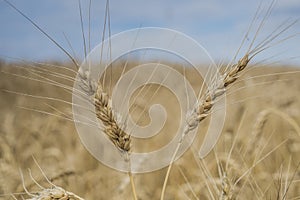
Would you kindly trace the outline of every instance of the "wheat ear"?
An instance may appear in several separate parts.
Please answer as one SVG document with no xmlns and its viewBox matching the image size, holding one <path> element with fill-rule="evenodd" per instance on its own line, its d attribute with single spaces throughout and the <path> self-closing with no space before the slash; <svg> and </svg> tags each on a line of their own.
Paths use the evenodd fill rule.
<svg viewBox="0 0 300 200">
<path fill-rule="evenodd" d="M 230 66 L 226 72 L 218 79 L 213 84 L 211 90 L 207 90 L 200 100 L 199 103 L 187 120 L 187 124 L 183 132 L 182 136 L 172 157 L 172 159 L 167 171 L 162 190 L 161 195 L 161 200 L 165 199 L 164 198 L 165 192 L 173 161 L 174 161 L 177 153 L 185 137 L 188 133 L 196 128 L 200 122 L 204 120 L 211 112 L 212 108 L 218 97 L 222 96 L 225 92 L 228 87 L 236 81 L 239 75 L 246 67 L 250 61 L 252 57 L 249 58 L 249 54 L 247 53 L 235 64 Z"/>
<path fill-rule="evenodd" d="M 99 81 L 97 90 L 94 97 L 94 102 L 96 113 L 97 118 L 103 123 L 104 128 L 104 132 L 111 142 L 120 150 L 122 154 L 125 154 L 125 161 L 129 162 L 129 167 L 130 165 L 130 158 L 131 142 L 131 138 L 129 134 L 128 134 L 124 131 L 122 129 L 118 124 L 114 116 L 113 110 L 111 106 L 111 101 L 107 93 L 105 93 L 102 86 L 100 82 Z M 131 171 L 132 170 L 129 170 L 128 175 L 130 179 L 131 186 L 134 199 L 137 200 L 137 198 L 133 177 Z"/>
<path fill-rule="evenodd" d="M 31 198 L 27 199 L 28 200 L 84 200 L 84 199 L 72 193 L 67 191 L 60 187 L 56 186 L 56 187 L 45 189 L 40 192 L 39 192 L 36 194 L 30 194 Z"/>
<path fill-rule="evenodd" d="M 237 80 L 240 73 L 240 72 L 244 70 L 250 61 L 249 54 L 246 54 L 245 56 L 241 58 L 238 62 L 230 67 L 229 67 L 228 71 L 223 74 L 219 79 L 217 79 L 215 83 L 212 83 L 213 85 L 211 89 L 206 91 L 202 98 L 200 100 L 198 105 L 189 118 L 188 117 L 188 122 L 183 134 L 184 135 L 188 134 L 189 132 L 197 127 L 199 123 L 205 119 L 211 112 L 212 108 L 218 97 L 221 97 L 225 92 L 227 88 Z"/>
<path fill-rule="evenodd" d="M 113 144 L 120 150 L 124 153 L 128 154 L 130 153 L 131 141 L 131 136 L 126 133 L 119 126 L 114 117 L 113 111 L 110 104 L 110 100 L 108 94 L 104 92 L 101 85 L 99 83 L 97 91 L 95 94 L 94 103 L 95 103 L 96 113 L 97 118 L 103 123 L 104 127 L 104 132 Z"/>
<path fill-rule="evenodd" d="M 36 159 L 32 156 L 33 159 L 39 169 L 46 180 L 50 185 L 52 187 L 48 188 L 45 188 L 38 183 L 33 177 L 30 169 L 28 169 L 29 173 L 30 176 L 34 184 L 35 183 L 41 190 L 42 191 L 32 193 L 28 191 L 25 185 L 24 177 L 22 172 L 20 168 L 20 172 L 23 188 L 23 189 L 28 196 L 30 197 L 25 200 L 84 200 L 84 199 L 71 192 L 69 192 L 60 187 L 57 186 L 50 181 L 38 163 Z M 15 199 L 17 198 L 13 195 L 11 196 Z"/>
</svg>

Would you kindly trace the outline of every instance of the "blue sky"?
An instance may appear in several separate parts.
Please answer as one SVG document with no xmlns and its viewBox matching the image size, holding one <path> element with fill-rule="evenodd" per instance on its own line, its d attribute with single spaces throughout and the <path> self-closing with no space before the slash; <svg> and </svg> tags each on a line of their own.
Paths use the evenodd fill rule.
<svg viewBox="0 0 300 200">
<path fill-rule="evenodd" d="M 168 28 L 177 30 L 186 34 L 198 41 L 211 55 L 216 61 L 229 59 L 235 52 L 238 47 L 241 40 L 261 0 L 245 1 L 247 0 L 190 0 L 186 1 L 174 0 L 110 0 L 111 22 L 111 30 L 113 34 L 133 28 L 145 27 L 150 26 Z M 29 60 L 65 60 L 68 58 L 43 35 L 15 11 L 2 1 L 0 1 L 0 58 L 5 59 L 9 57 L 18 58 Z M 35 0 L 9 0 L 14 4 L 42 27 L 48 33 L 67 49 L 70 49 L 63 34 L 65 34 L 75 50 L 77 57 L 82 58 L 84 54 L 80 25 L 78 1 L 74 0 L 45 0 L 41 1 Z M 262 30 L 261 36 L 268 34 L 283 21 L 288 18 L 297 19 L 300 17 L 300 4 L 299 0 L 278 0 L 272 14 Z M 275 56 L 274 61 L 290 62 L 300 64 L 300 36 L 296 36 L 290 40 L 272 48 L 261 55 L 261 59 L 268 57 Z M 105 1 L 101 0 L 93 0 L 92 4 L 91 21 L 91 49 L 101 41 L 101 39 L 104 17 Z M 86 34 L 88 36 L 88 0 L 81 0 L 83 12 Z M 298 22 L 285 36 L 300 32 L 300 25 Z M 266 8 L 270 5 L 271 0 L 264 0 L 262 5 Z"/>
</svg>

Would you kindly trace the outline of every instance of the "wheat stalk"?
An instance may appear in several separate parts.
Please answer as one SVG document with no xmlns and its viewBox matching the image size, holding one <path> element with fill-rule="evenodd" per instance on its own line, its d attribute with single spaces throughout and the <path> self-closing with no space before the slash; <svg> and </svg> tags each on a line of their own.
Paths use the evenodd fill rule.
<svg viewBox="0 0 300 200">
<path fill-rule="evenodd" d="M 172 157 L 170 164 L 167 171 L 162 190 L 161 195 L 161 200 L 165 199 L 164 198 L 167 183 L 171 168 L 174 161 L 177 153 L 186 135 L 196 128 L 200 122 L 207 118 L 207 116 L 211 114 L 213 106 L 221 96 L 225 93 L 229 86 L 233 84 L 238 78 L 240 74 L 248 65 L 251 60 L 258 54 L 267 49 L 292 37 L 292 36 L 287 37 L 278 41 L 274 45 L 273 41 L 297 22 L 297 20 L 287 24 L 286 26 L 280 26 L 276 29 L 268 36 L 263 40 L 253 47 L 255 41 L 265 22 L 271 13 L 274 5 L 274 1 L 273 0 L 262 20 L 259 25 L 250 45 L 244 56 L 239 59 L 237 63 L 233 64 L 232 63 L 227 66 L 223 75 L 219 76 L 216 75 L 215 79 L 208 85 L 209 89 L 206 90 L 203 96 L 199 99 L 198 103 L 191 113 L 187 118 L 187 123 L 185 128 L 180 139 Z M 236 54 L 232 60 L 235 60 L 251 29 L 254 21 L 256 19 L 259 9 L 259 7 L 240 46 Z"/>
<path fill-rule="evenodd" d="M 131 142 L 131 136 L 124 131 L 123 130 L 118 124 L 115 118 L 111 104 L 111 101 L 107 93 L 104 92 L 101 84 L 99 80 L 97 90 L 94 96 L 94 102 L 96 113 L 97 118 L 103 123 L 104 128 L 104 132 L 106 135 L 110 140 L 121 152 L 124 155 L 125 161 L 129 163 L 129 168 L 131 164 L 130 158 Z M 133 177 L 131 171 L 131 169 L 129 169 L 128 175 L 130 179 L 131 186 L 134 199 L 137 200 L 136 190 L 135 187 Z"/>
<path fill-rule="evenodd" d="M 252 57 L 249 57 L 249 54 L 247 53 L 235 64 L 230 67 L 228 71 L 223 74 L 212 86 L 212 90 L 207 90 L 200 100 L 198 105 L 193 110 L 187 121 L 187 124 L 183 132 L 182 136 L 172 157 L 171 162 L 168 168 L 164 182 L 161 195 L 161 200 L 165 199 L 164 198 L 165 192 L 172 165 L 180 146 L 182 143 L 185 137 L 188 133 L 196 128 L 200 122 L 207 118 L 211 112 L 214 104 L 218 98 L 223 95 L 228 87 L 236 81 L 240 73 L 245 69 Z"/>
</svg>

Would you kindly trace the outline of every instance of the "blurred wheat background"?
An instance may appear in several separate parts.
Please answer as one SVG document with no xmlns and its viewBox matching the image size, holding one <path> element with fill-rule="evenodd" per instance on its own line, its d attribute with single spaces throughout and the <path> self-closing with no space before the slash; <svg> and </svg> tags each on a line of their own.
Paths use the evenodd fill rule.
<svg viewBox="0 0 300 200">
<path fill-rule="evenodd" d="M 300 193 L 299 172 L 298 165 L 300 161 L 300 136 L 299 127 L 300 119 L 299 102 L 300 76 L 294 68 L 285 67 L 255 68 L 242 77 L 240 82 L 229 91 L 244 87 L 246 88 L 228 96 L 228 103 L 226 121 L 220 140 L 214 150 L 204 160 L 200 160 L 197 153 L 197 139 L 192 148 L 180 159 L 176 162 L 172 172 L 167 190 L 166 199 L 192 199 L 196 197 L 200 199 L 211 199 L 209 189 L 216 199 L 222 192 L 238 199 L 278 199 L 285 199 L 298 199 Z M 71 114 L 71 107 L 63 103 L 3 92 L 1 92 L 1 182 L 1 194 L 20 193 L 24 192 L 19 172 L 19 168 L 23 169 L 25 184 L 30 192 L 39 190 L 29 176 L 27 169 L 31 169 L 33 175 L 38 182 L 46 187 L 49 186 L 31 157 L 34 156 L 45 173 L 53 183 L 86 199 L 131 199 L 131 191 L 127 175 L 111 169 L 98 162 L 86 151 L 80 141 L 72 122 L 64 119 L 65 115 L 58 111 Z M 72 97 L 62 89 L 1 72 L 1 89 L 42 96 L 49 96 L 70 101 Z M 164 178 L 165 169 L 156 172 L 134 175 L 139 199 L 158 199 Z M 30 78 L 37 78 L 28 72 L 29 68 L 13 67 L 9 64 L 1 63 L 1 70 Z M 162 97 L 159 101 L 169 109 L 176 106 L 176 102 Z M 172 128 L 172 120 L 168 119 L 164 132 Z M 197 81 L 193 77 L 193 73 L 186 73 L 190 80 L 196 85 Z M 208 122 L 204 121 L 201 125 L 200 132 L 204 132 Z M 53 115 L 41 113 L 23 108 L 47 111 Z M 269 73 L 268 77 L 252 78 Z M 57 71 L 57 68 L 46 67 L 52 71 Z M 254 83 L 265 83 L 260 86 Z M 138 102 L 143 105 L 143 100 Z M 243 174 L 250 169 L 249 173 Z M 240 177 L 241 179 L 233 186 Z M 5 199 L 10 197 L 1 196 Z"/>
</svg>

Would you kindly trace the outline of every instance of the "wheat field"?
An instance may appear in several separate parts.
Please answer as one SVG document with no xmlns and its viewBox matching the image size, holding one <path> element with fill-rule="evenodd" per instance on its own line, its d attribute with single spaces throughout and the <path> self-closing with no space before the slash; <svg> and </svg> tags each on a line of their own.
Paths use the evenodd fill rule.
<svg viewBox="0 0 300 200">
<path fill-rule="evenodd" d="M 175 163 L 166 192 L 166 199 L 184 199 L 188 198 L 210 199 L 209 187 L 216 199 L 223 192 L 230 199 L 252 199 L 252 195 L 257 199 L 269 199 L 283 198 L 286 190 L 288 199 L 298 199 L 300 190 L 298 164 L 300 160 L 299 117 L 299 74 L 295 68 L 285 67 L 255 69 L 241 77 L 241 81 L 230 90 L 247 86 L 242 90 L 228 97 L 228 102 L 238 102 L 227 107 L 226 123 L 219 141 L 214 150 L 204 160 L 200 160 L 196 151 L 197 143 Z M 127 175 L 111 169 L 100 163 L 87 152 L 81 143 L 72 122 L 58 117 L 63 114 L 52 110 L 47 104 L 51 105 L 65 113 L 71 113 L 71 107 L 61 103 L 33 98 L 3 92 L 1 96 L 1 156 L 1 194 L 24 193 L 19 168 L 23 170 L 26 188 L 30 191 L 39 191 L 26 170 L 30 169 L 37 182 L 46 187 L 50 187 L 32 158 L 33 155 L 45 173 L 53 183 L 86 199 L 131 199 L 131 191 Z M 52 87 L 47 84 L 39 84 L 20 77 L 16 77 L 1 73 L 1 88 L 12 91 L 23 92 L 44 96 L 61 97 L 67 101 L 71 98 L 64 90 Z M 139 199 L 158 199 L 160 194 L 166 168 L 156 172 L 134 175 Z M 20 68 L 10 67 L 2 62 L 1 67 L 2 71 L 30 76 L 26 70 Z M 51 115 L 23 109 L 22 107 L 49 111 L 55 115 Z M 176 101 L 165 102 L 166 98 L 160 98 L 160 102 L 171 107 L 176 106 Z M 248 77 L 255 77 L 262 74 L 277 74 L 257 79 Z M 172 128 L 172 118 L 166 124 L 166 131 Z M 251 87 L 255 82 L 261 82 L 266 84 Z M 241 176 L 242 178 L 233 188 L 233 185 Z M 203 121 L 202 127 L 206 126 L 207 122 Z M 192 73 L 186 75 L 192 78 Z M 246 98 L 244 102 L 238 101 Z M 250 169 L 249 173 L 242 175 Z"/>
<path fill-rule="evenodd" d="M 0 61 L 0 68 L 0 101 L 0 199 L 117 199 L 163 199 L 167 200 L 180 199 L 218 199 L 222 200 L 245 199 L 300 199 L 300 73 L 299 66 L 251 63 L 242 64 L 244 56 L 235 64 L 228 68 L 220 66 L 224 73 L 221 79 L 222 87 L 226 93 L 214 94 L 215 98 L 226 98 L 226 107 L 222 107 L 226 115 L 220 138 L 210 153 L 203 158 L 199 157 L 199 149 L 210 123 L 210 110 L 217 100 L 210 96 L 204 98 L 206 104 L 199 104 L 199 126 L 196 137 L 189 149 L 175 162 L 157 171 L 145 173 L 124 173 L 106 166 L 93 157 L 85 148 L 78 135 L 72 116 L 72 92 L 67 88 L 72 88 L 76 74 L 73 62 L 12 62 Z M 163 129 L 156 136 L 146 140 L 133 138 L 119 127 L 120 126 L 109 103 L 111 91 L 99 83 L 94 98 L 97 118 L 104 123 L 103 133 L 116 147 L 130 156 L 130 150 L 145 152 L 162 147 L 171 140 L 180 120 L 180 103 L 169 89 L 153 84 L 139 90 L 131 100 L 130 115 L 137 124 L 145 126 L 151 122 L 149 111 L 151 105 L 160 104 L 165 108 L 167 116 Z M 123 74 L 125 62 L 127 67 L 126 72 L 142 62 L 134 60 L 120 61 L 109 67 L 106 76 L 111 78 L 100 80 L 112 89 Z M 199 92 L 204 79 L 191 68 L 184 68 L 177 63 L 165 62 L 170 66 L 186 77 L 194 90 Z M 165 178 L 169 167 L 170 171 L 169 177 Z M 208 68 L 203 63 L 199 63 L 204 69 Z M 105 148 L 102 153 L 109 155 Z M 216 82 L 217 89 L 221 88 Z"/>
</svg>

